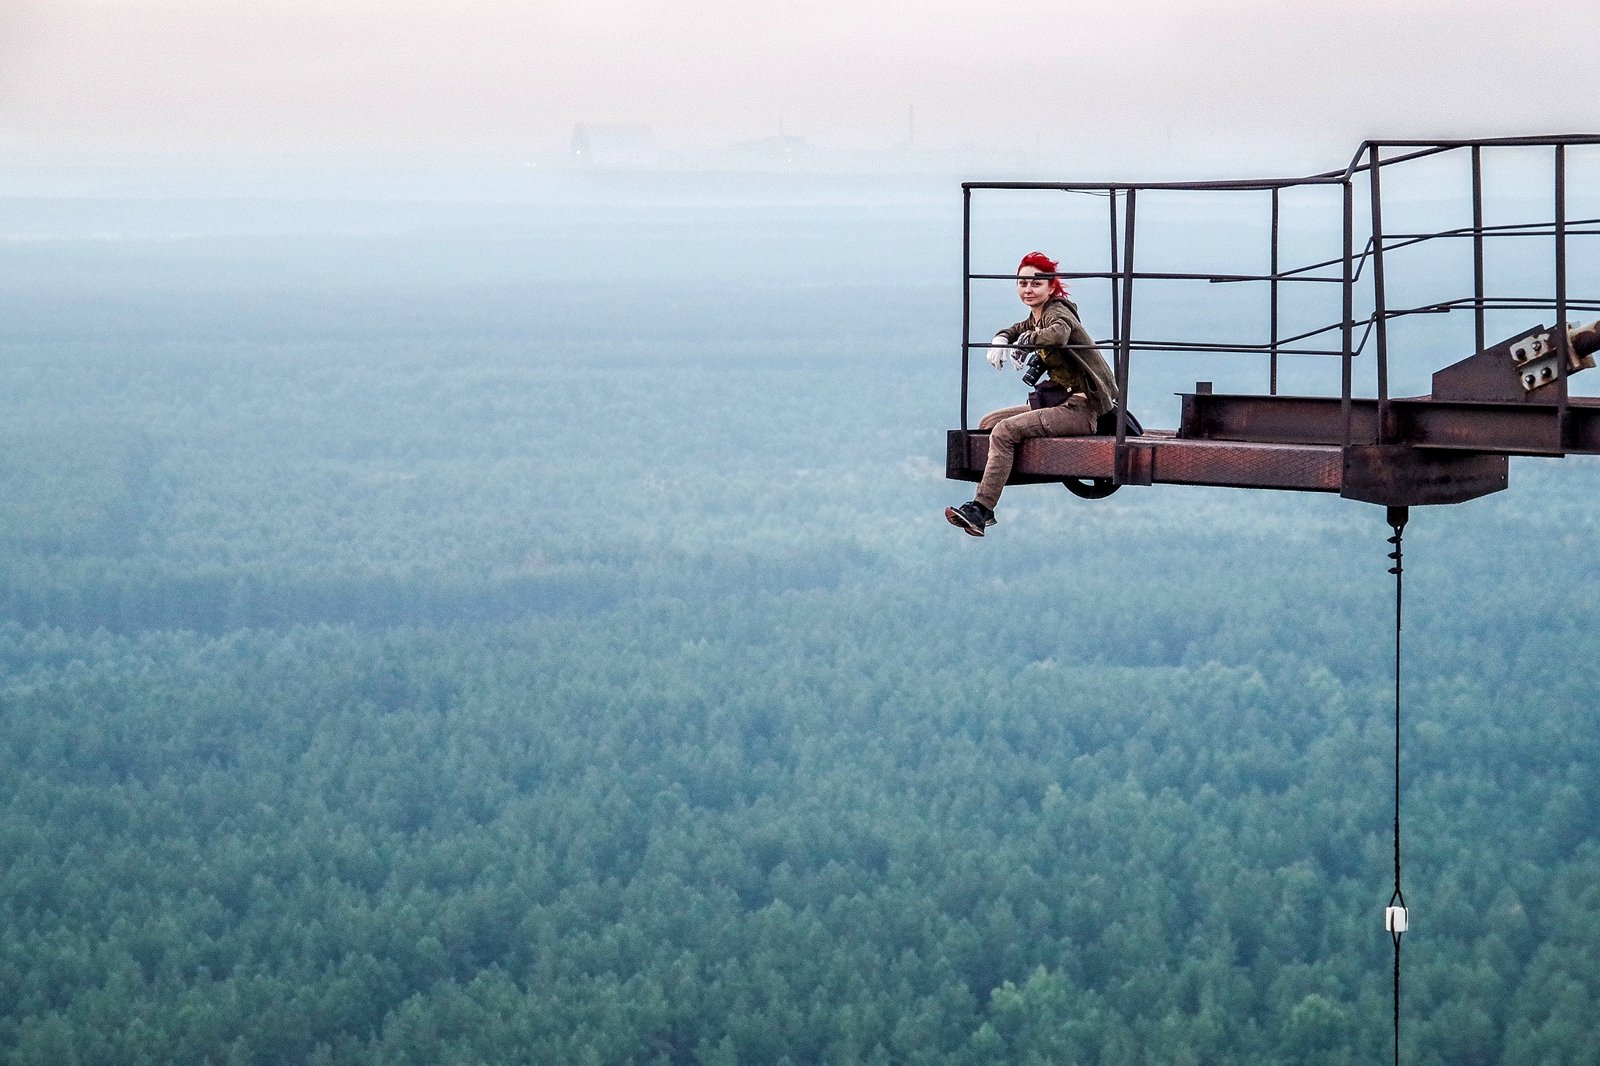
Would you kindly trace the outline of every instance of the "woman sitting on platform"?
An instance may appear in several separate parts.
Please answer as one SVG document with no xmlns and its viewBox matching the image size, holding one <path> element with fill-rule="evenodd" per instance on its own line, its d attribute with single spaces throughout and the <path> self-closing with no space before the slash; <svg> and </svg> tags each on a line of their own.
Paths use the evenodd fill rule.
<svg viewBox="0 0 1600 1066">
<path fill-rule="evenodd" d="M 1115 388 L 1113 373 L 1081 322 L 1078 310 L 1057 276 L 1058 264 L 1037 250 L 1020 260 L 1016 281 L 1019 298 L 1030 311 L 1029 317 L 996 333 L 987 359 L 997 370 L 1003 368 L 1008 347 L 1013 364 L 1024 369 L 1024 382 L 1032 386 L 1027 405 L 1008 407 L 986 414 L 977 428 L 990 433 L 987 462 L 974 499 L 960 506 L 945 508 L 946 519 L 972 536 L 984 536 L 984 530 L 995 523 L 994 509 L 1012 469 L 1015 449 L 1027 438 L 1084 436 L 1094 434 L 1099 418 L 1114 408 Z"/>
</svg>

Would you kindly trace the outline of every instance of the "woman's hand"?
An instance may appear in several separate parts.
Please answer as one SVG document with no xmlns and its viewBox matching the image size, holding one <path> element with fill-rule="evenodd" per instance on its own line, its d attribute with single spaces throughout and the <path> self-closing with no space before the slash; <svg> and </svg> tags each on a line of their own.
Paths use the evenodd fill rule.
<svg viewBox="0 0 1600 1066">
<path fill-rule="evenodd" d="M 1022 368 L 1027 359 L 1027 352 L 1035 346 L 1032 331 L 1025 331 L 1017 336 L 1013 343 L 1015 346 L 1010 354 L 1014 367 L 1018 369 Z"/>
<path fill-rule="evenodd" d="M 997 370 L 1003 370 L 1006 356 L 1010 342 L 1004 334 L 996 334 L 991 341 L 991 346 L 986 353 L 986 360 Z"/>
</svg>

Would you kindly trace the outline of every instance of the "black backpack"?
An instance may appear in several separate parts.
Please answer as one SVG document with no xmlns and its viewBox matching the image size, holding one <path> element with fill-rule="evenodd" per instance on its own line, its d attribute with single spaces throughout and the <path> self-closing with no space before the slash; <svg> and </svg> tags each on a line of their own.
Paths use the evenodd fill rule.
<svg viewBox="0 0 1600 1066">
<path fill-rule="evenodd" d="M 1118 410 L 1114 407 L 1098 419 L 1096 429 L 1098 435 L 1114 436 L 1117 431 L 1117 422 Z M 1143 427 L 1131 411 L 1126 414 L 1126 436 L 1143 436 Z"/>
</svg>

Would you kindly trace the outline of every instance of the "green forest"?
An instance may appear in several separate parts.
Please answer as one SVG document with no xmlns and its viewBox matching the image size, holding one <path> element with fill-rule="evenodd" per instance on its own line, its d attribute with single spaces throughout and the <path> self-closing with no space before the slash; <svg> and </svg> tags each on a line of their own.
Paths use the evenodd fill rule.
<svg viewBox="0 0 1600 1066">
<path fill-rule="evenodd" d="M 1393 880 L 1393 589 L 1382 509 L 1323 496 L 1152 487 L 1089 504 L 1051 485 L 1009 489 L 988 538 L 963 538 L 939 512 L 971 495 L 942 469 L 959 393 L 959 189 L 753 177 L 729 189 L 631 184 L 453 200 L 10 198 L 0 272 L 0 1062 L 7 1066 L 1001 1064 L 1368 1064 L 1392 1057 L 1392 945 L 1382 923 Z M 1400 1054 L 1415 1066 L 1592 1063 L 1600 1037 L 1600 732 L 1595 723 L 1600 464 L 1577 459 L 1514 461 L 1509 491 L 1461 506 L 1414 509 L 1406 537 L 1403 755 L 1406 933 Z"/>
</svg>

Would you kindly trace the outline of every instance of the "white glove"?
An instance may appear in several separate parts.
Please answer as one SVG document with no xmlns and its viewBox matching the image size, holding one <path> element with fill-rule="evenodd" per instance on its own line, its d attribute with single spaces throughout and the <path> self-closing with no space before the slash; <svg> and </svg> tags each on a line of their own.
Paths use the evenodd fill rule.
<svg viewBox="0 0 1600 1066">
<path fill-rule="evenodd" d="M 991 339 L 991 346 L 986 353 L 986 358 L 990 365 L 997 370 L 1004 369 L 1005 360 L 1010 343 L 1004 335 L 998 334 Z"/>
</svg>

